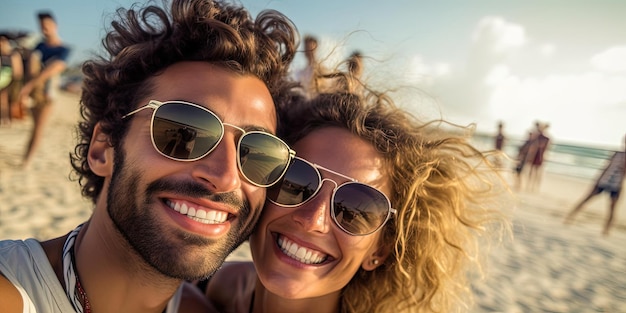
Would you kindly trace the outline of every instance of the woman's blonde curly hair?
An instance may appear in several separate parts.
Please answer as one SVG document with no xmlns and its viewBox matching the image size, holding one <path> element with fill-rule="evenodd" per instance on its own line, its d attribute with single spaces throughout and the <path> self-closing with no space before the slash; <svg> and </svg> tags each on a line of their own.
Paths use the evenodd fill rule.
<svg viewBox="0 0 626 313">
<path fill-rule="evenodd" d="M 480 269 L 479 256 L 486 252 L 483 239 L 501 229 L 507 229 L 507 224 L 497 207 L 500 203 L 499 191 L 506 195 L 506 188 L 496 170 L 489 162 L 487 156 L 469 142 L 467 128 L 454 126 L 441 120 L 422 124 L 407 112 L 397 107 L 388 96 L 373 91 L 362 85 L 353 89 L 356 80 L 341 73 L 328 75 L 339 90 L 321 91 L 311 99 L 301 99 L 280 110 L 283 127 L 278 131 L 291 145 L 316 129 L 333 126 L 344 128 L 375 146 L 385 160 L 386 174 L 392 185 L 391 204 L 399 212 L 382 230 L 381 243 L 392 243 L 390 255 L 383 264 L 373 271 L 359 270 L 342 292 L 341 312 L 450 312 L 467 310 L 471 304 L 471 293 L 468 276 L 469 265 L 475 265 L 474 269 Z M 494 230 L 492 226 L 505 226 Z"/>
</svg>

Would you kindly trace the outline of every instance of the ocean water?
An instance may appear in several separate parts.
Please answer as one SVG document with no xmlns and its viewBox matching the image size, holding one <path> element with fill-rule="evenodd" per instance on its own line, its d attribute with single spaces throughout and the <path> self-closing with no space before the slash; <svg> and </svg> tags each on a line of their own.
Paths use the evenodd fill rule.
<svg viewBox="0 0 626 313">
<path fill-rule="evenodd" d="M 559 143 L 559 142 L 551 138 L 551 143 L 544 156 L 544 170 L 551 173 L 573 177 L 588 180 L 593 180 L 597 178 L 608 163 L 610 158 L 615 151 L 601 148 L 581 145 Z M 520 147 L 525 140 L 514 138 L 507 138 L 503 150 L 511 159 L 508 162 L 507 166 L 512 169 Z M 490 134 L 475 134 L 472 140 L 475 146 L 479 149 L 484 151 L 494 149 L 494 137 Z"/>
</svg>

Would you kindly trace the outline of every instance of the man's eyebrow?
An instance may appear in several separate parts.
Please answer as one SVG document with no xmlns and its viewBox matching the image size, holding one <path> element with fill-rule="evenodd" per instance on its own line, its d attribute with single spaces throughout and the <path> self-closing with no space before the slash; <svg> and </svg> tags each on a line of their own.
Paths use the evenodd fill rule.
<svg viewBox="0 0 626 313">
<path fill-rule="evenodd" d="M 245 125 L 243 126 L 239 126 L 243 129 L 248 132 L 251 131 L 260 131 L 272 134 L 274 133 L 269 129 L 258 125 Z"/>
</svg>

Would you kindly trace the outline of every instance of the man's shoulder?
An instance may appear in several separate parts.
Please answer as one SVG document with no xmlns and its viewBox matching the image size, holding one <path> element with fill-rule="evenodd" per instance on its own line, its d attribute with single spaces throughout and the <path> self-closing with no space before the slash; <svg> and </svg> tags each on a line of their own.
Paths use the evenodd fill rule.
<svg viewBox="0 0 626 313">
<path fill-rule="evenodd" d="M 13 265 L 18 265 L 24 262 L 35 260 L 40 258 L 45 255 L 42 247 L 38 241 L 34 239 L 28 239 L 26 240 L 4 240 L 0 241 L 0 271 L 5 270 L 5 271 Z"/>
<path fill-rule="evenodd" d="M 28 266 L 23 262 L 35 258 L 31 248 L 37 249 L 38 242 L 32 238 L 27 240 L 4 240 L 0 241 L 0 294 L 2 294 L 2 301 L 0 302 L 3 312 L 30 312 L 27 310 L 23 310 L 23 306 L 27 305 L 29 310 L 33 308 L 32 303 L 24 293 L 26 293 L 19 282 L 22 276 L 24 267 Z"/>
<path fill-rule="evenodd" d="M 33 239 L 24 240 L 6 240 L 0 241 L 0 286 L 0 295 L 5 293 L 11 294 L 11 301 L 18 301 L 16 299 L 28 306 L 27 312 L 73 312 L 73 309 L 57 276 L 50 262 L 42 245 L 46 244 Z M 2 308 L 2 297 L 0 297 L 0 308 Z M 15 297 L 17 291 L 19 295 Z"/>
<path fill-rule="evenodd" d="M 28 253 L 29 247 L 33 242 L 38 243 L 35 239 L 28 239 L 26 240 L 0 240 L 0 252 L 1 250 L 0 256 L 4 256 L 6 252 L 7 253 Z"/>
</svg>

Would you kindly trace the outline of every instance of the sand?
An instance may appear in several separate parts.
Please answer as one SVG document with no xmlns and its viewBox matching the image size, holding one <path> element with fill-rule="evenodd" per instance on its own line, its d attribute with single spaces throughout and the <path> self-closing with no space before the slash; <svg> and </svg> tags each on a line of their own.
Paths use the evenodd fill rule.
<svg viewBox="0 0 626 313">
<path fill-rule="evenodd" d="M 626 214 L 626 200 L 622 199 L 618 205 L 615 227 L 608 237 L 601 236 L 601 231 L 608 205 L 608 196 L 604 194 L 590 201 L 571 225 L 562 225 L 563 217 L 591 187 L 592 181 L 545 173 L 539 192 L 517 192 L 517 201 L 508 208 L 513 225 L 514 237 L 492 250 L 485 280 L 475 282 L 476 307 L 471 312 L 626 312 Z M 42 145 L 29 169 L 23 170 L 18 167 L 33 123 L 28 118 L 0 128 L 0 239 L 20 239 L 33 237 L 41 240 L 65 234 L 90 216 L 93 204 L 81 197 L 78 182 L 70 179 L 69 153 L 75 145 L 75 125 L 78 118 L 78 95 L 61 92 Z M 229 259 L 245 260 L 250 258 L 248 248 L 245 244 L 231 255 Z"/>
</svg>

